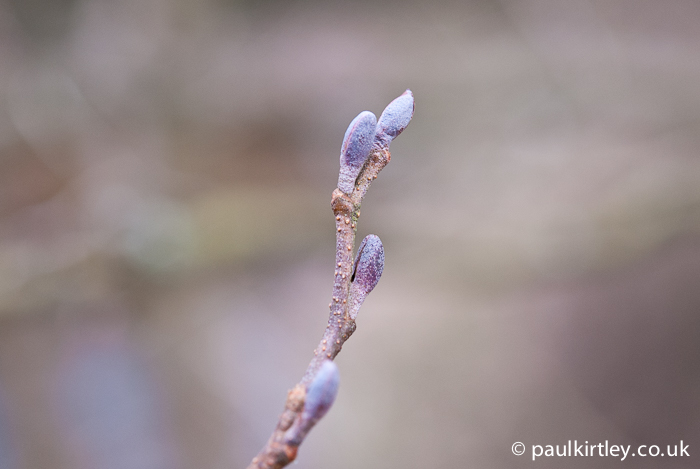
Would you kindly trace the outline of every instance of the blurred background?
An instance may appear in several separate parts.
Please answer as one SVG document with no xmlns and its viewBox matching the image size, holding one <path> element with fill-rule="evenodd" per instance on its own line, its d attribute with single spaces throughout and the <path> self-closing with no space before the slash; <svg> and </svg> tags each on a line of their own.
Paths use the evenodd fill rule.
<svg viewBox="0 0 700 469">
<path fill-rule="evenodd" d="M 267 440 L 291 387 L 300 379 L 325 326 L 334 270 L 334 220 L 328 203 L 337 180 L 339 148 L 347 125 L 363 109 L 377 113 L 409 87 L 417 98 L 414 120 L 392 147 L 393 158 L 365 199 L 358 235 L 381 235 L 386 251 L 385 274 L 360 313 L 357 331 L 338 358 L 342 381 L 336 405 L 300 448 L 297 468 L 620 467 L 617 458 L 530 458 L 530 444 L 565 444 L 569 440 L 639 445 L 689 444 L 690 458 L 635 458 L 634 467 L 697 468 L 700 429 L 700 3 L 690 0 L 387 2 L 204 0 L 0 0 L 0 467 L 11 469 L 173 469 L 245 467 Z M 519 458 L 510 452 L 514 441 L 524 441 L 529 451 Z"/>
</svg>

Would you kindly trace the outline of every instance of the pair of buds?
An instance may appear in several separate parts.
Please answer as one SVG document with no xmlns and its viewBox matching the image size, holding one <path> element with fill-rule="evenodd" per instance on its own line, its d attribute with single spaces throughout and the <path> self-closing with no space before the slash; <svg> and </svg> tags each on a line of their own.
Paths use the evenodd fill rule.
<svg viewBox="0 0 700 469">
<path fill-rule="evenodd" d="M 387 150 L 392 140 L 404 130 L 412 118 L 414 110 L 414 100 L 411 90 L 406 90 L 403 94 L 394 100 L 385 108 L 378 121 L 373 113 L 369 111 L 363 111 L 353 120 L 346 131 L 341 149 L 338 188 L 346 194 L 351 194 L 355 186 L 355 182 L 373 147 Z"/>
</svg>

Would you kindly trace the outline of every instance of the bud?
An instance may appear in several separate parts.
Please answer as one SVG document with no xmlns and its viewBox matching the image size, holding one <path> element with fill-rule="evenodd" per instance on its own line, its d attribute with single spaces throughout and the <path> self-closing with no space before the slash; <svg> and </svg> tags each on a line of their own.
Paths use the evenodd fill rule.
<svg viewBox="0 0 700 469">
<path fill-rule="evenodd" d="M 369 154 L 375 139 L 376 125 L 376 117 L 371 111 L 363 111 L 353 120 L 346 131 L 341 149 L 340 162 L 340 170 L 338 184 L 338 188 L 345 193 L 349 195 L 353 191 L 357 177 L 365 162 Z"/>
<path fill-rule="evenodd" d="M 375 143 L 382 147 L 387 148 L 393 139 L 397 137 L 407 126 L 411 120 L 414 112 L 414 99 L 411 90 L 406 90 L 402 95 L 392 101 L 384 110 L 379 119 L 376 130 Z"/>
<path fill-rule="evenodd" d="M 325 360 L 319 369 L 316 376 L 310 384 L 307 393 L 304 408 L 302 414 L 302 421 L 312 421 L 314 424 L 324 416 L 333 404 L 337 395 L 339 384 L 339 374 L 337 365 L 332 360 Z"/>
<path fill-rule="evenodd" d="M 382 243 L 378 236 L 371 234 L 364 238 L 358 250 L 354 265 L 353 274 L 351 280 L 360 287 L 368 294 L 372 291 L 378 282 L 382 274 L 384 265 L 384 251 Z"/>
<path fill-rule="evenodd" d="M 339 381 L 339 374 L 337 366 L 332 360 L 325 360 L 319 369 L 316 375 L 309 385 L 307 391 L 303 410 L 299 417 L 288 431 L 285 436 L 289 444 L 299 446 L 303 440 L 314 425 L 326 414 L 333 404 L 338 393 Z"/>
<path fill-rule="evenodd" d="M 371 234 L 364 238 L 358 250 L 351 279 L 349 315 L 351 319 L 355 319 L 360 308 L 366 297 L 376 286 L 382 274 L 384 265 L 384 251 L 382 243 L 378 236 Z"/>
</svg>

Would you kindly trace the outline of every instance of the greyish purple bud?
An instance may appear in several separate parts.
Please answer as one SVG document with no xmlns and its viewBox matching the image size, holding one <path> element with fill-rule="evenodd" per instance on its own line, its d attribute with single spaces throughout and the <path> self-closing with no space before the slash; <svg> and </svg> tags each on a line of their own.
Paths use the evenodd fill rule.
<svg viewBox="0 0 700 469">
<path fill-rule="evenodd" d="M 301 418 L 302 422 L 313 422 L 314 424 L 324 416 L 333 404 L 337 395 L 339 384 L 339 373 L 337 365 L 332 360 L 325 360 L 319 369 L 315 377 L 308 387 L 304 407 Z"/>
<path fill-rule="evenodd" d="M 367 235 L 363 240 L 358 250 L 351 279 L 350 295 L 350 301 L 348 313 L 351 319 L 355 319 L 363 302 L 367 296 L 374 288 L 378 282 L 382 274 L 384 265 L 384 251 L 382 243 L 379 237 L 375 235 Z"/>
<path fill-rule="evenodd" d="M 377 120 L 375 115 L 369 111 L 363 111 L 353 120 L 346 131 L 341 149 L 340 160 L 340 170 L 338 184 L 338 188 L 346 194 L 351 194 L 354 189 L 356 179 L 366 160 L 369 155 L 375 136 Z"/>
<path fill-rule="evenodd" d="M 384 110 L 379 119 L 377 126 L 375 140 L 376 144 L 382 147 L 387 148 L 393 139 L 397 137 L 407 126 L 411 120 L 414 112 L 414 99 L 411 90 L 407 90 L 401 95 L 392 101 Z"/>
<path fill-rule="evenodd" d="M 366 294 L 370 293 L 374 288 L 378 282 L 382 274 L 384 265 L 384 251 L 382 243 L 378 236 L 371 234 L 364 238 L 359 248 L 355 261 L 353 274 L 351 279 L 353 283 L 361 287 Z"/>
<path fill-rule="evenodd" d="M 339 381 L 339 374 L 337 365 L 332 360 L 324 360 L 316 375 L 309 385 L 307 389 L 304 406 L 301 414 L 287 432 L 285 436 L 287 441 L 293 445 L 299 445 L 314 425 L 326 414 L 333 404 L 338 393 Z"/>
</svg>

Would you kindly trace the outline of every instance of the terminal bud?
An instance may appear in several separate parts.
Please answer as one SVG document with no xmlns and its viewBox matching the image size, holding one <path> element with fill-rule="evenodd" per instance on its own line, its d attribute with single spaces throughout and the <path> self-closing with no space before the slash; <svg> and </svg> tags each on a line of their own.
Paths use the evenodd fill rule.
<svg viewBox="0 0 700 469">
<path fill-rule="evenodd" d="M 393 139 L 397 137 L 407 126 L 411 120 L 414 112 L 414 100 L 412 92 L 407 89 L 404 93 L 392 101 L 384 110 L 379 119 L 376 130 L 375 144 L 386 149 Z"/>
</svg>

